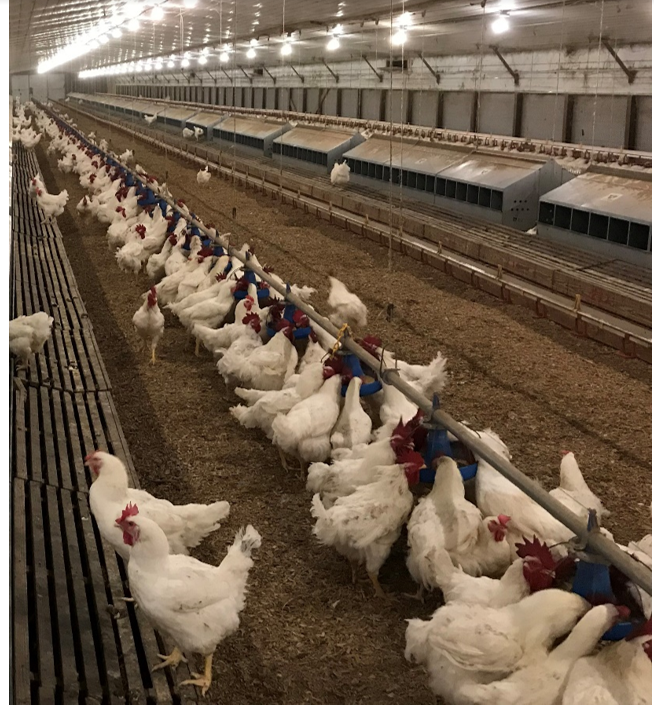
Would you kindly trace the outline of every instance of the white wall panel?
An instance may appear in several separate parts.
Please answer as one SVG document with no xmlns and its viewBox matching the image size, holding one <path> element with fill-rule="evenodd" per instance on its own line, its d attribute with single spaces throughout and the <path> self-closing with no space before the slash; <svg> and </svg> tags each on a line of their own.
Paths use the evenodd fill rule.
<svg viewBox="0 0 654 707">
<path fill-rule="evenodd" d="M 385 101 L 386 100 L 384 120 L 395 123 L 406 123 L 408 114 L 408 91 L 394 89 L 386 91 Z"/>
<path fill-rule="evenodd" d="M 263 109 L 264 101 L 264 89 L 261 87 L 257 87 L 253 89 L 254 91 L 254 108 L 259 109 Z"/>
<path fill-rule="evenodd" d="M 563 141 L 563 132 L 565 101 L 565 96 L 561 95 L 541 94 L 523 94 L 523 100 L 521 136 L 530 138 L 559 141 Z"/>
<path fill-rule="evenodd" d="M 291 109 L 299 112 L 303 112 L 304 96 L 304 89 L 300 87 L 295 87 L 291 89 L 291 98 L 292 100 Z"/>
<path fill-rule="evenodd" d="M 650 152 L 652 151 L 652 96 L 638 96 L 636 100 L 636 126 L 635 149 Z"/>
<path fill-rule="evenodd" d="M 341 116 L 352 118 L 357 118 L 358 102 L 358 89 L 341 89 Z"/>
<path fill-rule="evenodd" d="M 575 96 L 572 124 L 572 143 L 582 143 L 592 146 L 623 147 L 626 133 L 626 119 L 628 98 L 624 96 Z"/>
<path fill-rule="evenodd" d="M 277 109 L 283 111 L 288 111 L 290 103 L 290 89 L 287 87 L 284 87 L 277 89 L 277 100 L 278 102 Z"/>
<path fill-rule="evenodd" d="M 273 86 L 266 89 L 266 102 L 265 109 L 272 110 L 276 108 L 276 90 Z"/>
<path fill-rule="evenodd" d="M 414 91 L 412 98 L 412 123 L 415 125 L 430 127 L 437 127 L 437 121 L 438 91 Z"/>
<path fill-rule="evenodd" d="M 469 131 L 472 126 L 472 119 L 474 103 L 474 94 L 471 92 L 462 92 L 458 93 L 443 93 L 443 127 L 448 129 L 455 130 Z"/>
<path fill-rule="evenodd" d="M 381 112 L 381 91 L 377 89 L 365 89 L 362 91 L 361 118 L 367 120 L 381 120 L 380 110 Z"/>
<path fill-rule="evenodd" d="M 234 92 L 234 107 L 243 107 L 243 87 L 235 87 Z"/>
<path fill-rule="evenodd" d="M 306 109 L 307 113 L 316 114 L 318 111 L 319 105 L 320 89 L 316 88 L 307 88 L 307 102 Z"/>
<path fill-rule="evenodd" d="M 324 101 L 323 99 L 322 115 L 337 115 L 338 95 L 336 87 L 328 89 L 322 89 L 327 91 L 326 95 L 323 93 Z"/>
<path fill-rule="evenodd" d="M 480 97 L 480 103 L 478 121 L 478 131 L 482 133 L 486 133 L 498 135 L 512 135 L 515 106 L 515 94 L 507 93 L 482 93 Z"/>
</svg>

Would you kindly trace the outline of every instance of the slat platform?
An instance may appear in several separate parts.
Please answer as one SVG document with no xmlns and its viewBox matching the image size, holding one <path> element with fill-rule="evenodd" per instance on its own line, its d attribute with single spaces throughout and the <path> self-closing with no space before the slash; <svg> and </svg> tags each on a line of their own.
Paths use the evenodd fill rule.
<svg viewBox="0 0 654 707">
<path fill-rule="evenodd" d="M 10 369 L 11 468 L 12 518 L 11 562 L 12 594 L 11 704 L 196 704 L 198 694 L 192 689 L 177 690 L 176 684 L 189 677 L 189 668 L 181 665 L 174 674 L 168 671 L 151 672 L 150 667 L 158 661 L 157 654 L 170 650 L 133 605 L 121 599 L 129 594 L 124 565 L 113 549 L 102 541 L 89 509 L 88 492 L 91 480 L 83 459 L 98 447 L 116 455 L 125 463 L 134 486 L 138 481 L 110 392 L 111 386 L 56 223 L 43 238 L 37 208 L 29 202 L 29 178 L 39 172 L 35 157 L 14 143 L 12 159 L 14 227 L 12 231 L 11 308 L 13 317 L 45 310 L 55 318 L 52 335 L 40 355 L 31 358 L 29 370 L 14 379 Z"/>
</svg>

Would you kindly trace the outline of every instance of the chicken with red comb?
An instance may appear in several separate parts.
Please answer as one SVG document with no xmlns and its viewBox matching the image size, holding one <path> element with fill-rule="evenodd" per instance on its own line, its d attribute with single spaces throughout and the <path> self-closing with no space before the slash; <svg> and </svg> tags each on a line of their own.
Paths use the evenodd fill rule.
<svg viewBox="0 0 654 707">
<path fill-rule="evenodd" d="M 153 285 L 146 295 L 144 303 L 135 313 L 132 319 L 136 332 L 145 346 L 149 348 L 151 352 L 151 363 L 155 365 L 156 359 L 156 349 L 164 331 L 165 319 L 159 308 L 157 298 L 157 289 Z"/>
</svg>

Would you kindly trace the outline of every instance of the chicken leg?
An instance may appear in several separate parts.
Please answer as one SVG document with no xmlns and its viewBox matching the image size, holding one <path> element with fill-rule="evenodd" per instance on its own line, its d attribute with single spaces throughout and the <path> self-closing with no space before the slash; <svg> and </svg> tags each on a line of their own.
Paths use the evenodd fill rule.
<svg viewBox="0 0 654 707">
<path fill-rule="evenodd" d="M 389 596 L 383 589 L 378 579 L 378 574 L 368 571 L 368 576 L 372 584 L 375 591 L 375 596 L 383 599 L 386 601 L 390 601 L 392 597 Z"/>
<path fill-rule="evenodd" d="M 153 347 L 151 351 L 151 364 L 154 365 L 156 361 L 156 359 L 155 348 Z"/>
<path fill-rule="evenodd" d="M 195 347 L 195 355 L 199 357 L 200 355 L 200 339 L 198 338 L 196 338 Z"/>
<path fill-rule="evenodd" d="M 187 685 L 194 685 L 202 688 L 201 696 L 204 696 L 210 687 L 212 680 L 212 664 L 213 654 L 205 656 L 205 668 L 204 673 L 198 673 L 192 672 L 193 679 L 186 680 L 180 683 L 180 686 Z"/>
<path fill-rule="evenodd" d="M 180 662 L 186 663 L 187 661 L 183 654 L 176 645 L 169 656 L 158 654 L 158 657 L 163 659 L 163 662 L 153 666 L 152 670 L 154 671 L 162 669 L 169 666 L 176 668 Z"/>
</svg>

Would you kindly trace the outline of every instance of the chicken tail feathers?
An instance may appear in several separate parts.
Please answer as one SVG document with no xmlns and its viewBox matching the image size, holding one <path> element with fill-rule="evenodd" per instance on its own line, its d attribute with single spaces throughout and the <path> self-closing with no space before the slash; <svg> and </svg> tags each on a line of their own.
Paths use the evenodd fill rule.
<svg viewBox="0 0 654 707">
<path fill-rule="evenodd" d="M 245 529 L 241 528 L 236 535 L 233 543 L 232 548 L 239 548 L 240 550 L 245 556 L 250 557 L 252 550 L 260 547 L 262 538 L 258 531 L 252 526 L 252 525 L 248 525 Z"/>
</svg>

